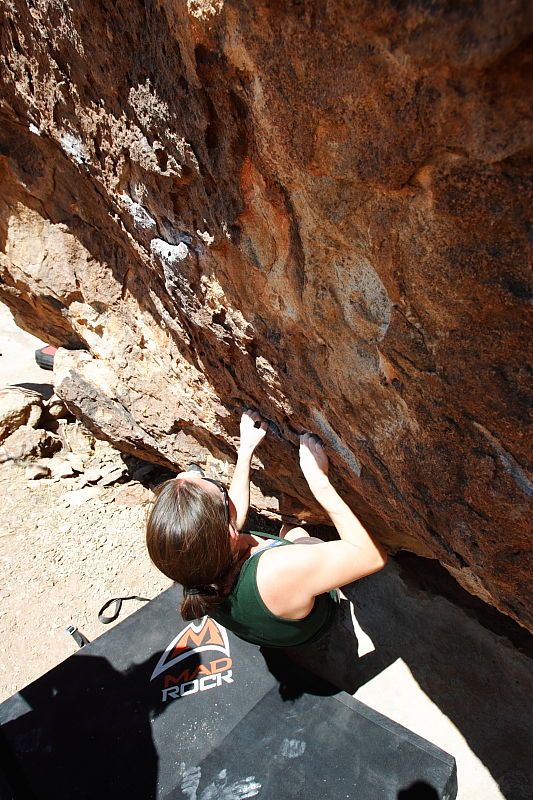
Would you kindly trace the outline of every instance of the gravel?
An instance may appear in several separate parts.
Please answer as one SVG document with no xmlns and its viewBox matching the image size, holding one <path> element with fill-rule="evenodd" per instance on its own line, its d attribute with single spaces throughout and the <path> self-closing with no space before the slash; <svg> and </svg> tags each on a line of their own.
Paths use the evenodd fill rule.
<svg viewBox="0 0 533 800">
<path fill-rule="evenodd" d="M 68 657 L 78 649 L 75 642 L 64 630 L 71 623 L 92 640 L 144 605 L 136 600 L 125 603 L 118 621 L 104 627 L 97 619 L 98 610 L 109 598 L 132 595 L 154 597 L 169 586 L 170 582 L 155 569 L 148 558 L 144 542 L 144 526 L 149 507 L 147 500 L 148 493 L 139 494 L 139 505 L 116 504 L 115 499 L 130 483 L 137 487 L 137 481 L 126 481 L 116 485 L 92 487 L 82 498 L 74 480 L 68 477 L 58 480 L 26 480 L 27 465 L 8 462 L 0 465 L 0 491 L 4 501 L 0 535 L 0 634 L 4 656 L 0 665 L 0 702 Z"/>
</svg>

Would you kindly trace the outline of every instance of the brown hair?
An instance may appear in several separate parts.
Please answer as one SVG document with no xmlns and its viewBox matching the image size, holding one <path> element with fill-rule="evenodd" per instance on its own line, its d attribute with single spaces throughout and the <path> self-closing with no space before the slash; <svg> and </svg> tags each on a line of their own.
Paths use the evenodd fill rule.
<svg viewBox="0 0 533 800">
<path fill-rule="evenodd" d="M 219 498 L 192 481 L 172 479 L 165 482 L 157 489 L 158 495 L 150 513 L 147 524 L 146 541 L 150 557 L 155 566 L 168 577 L 184 586 L 184 597 L 181 607 L 181 614 L 185 620 L 197 619 L 214 611 L 230 591 L 241 561 L 232 550 L 223 497 Z M 187 588 L 195 589 L 193 594 L 187 594 Z"/>
</svg>

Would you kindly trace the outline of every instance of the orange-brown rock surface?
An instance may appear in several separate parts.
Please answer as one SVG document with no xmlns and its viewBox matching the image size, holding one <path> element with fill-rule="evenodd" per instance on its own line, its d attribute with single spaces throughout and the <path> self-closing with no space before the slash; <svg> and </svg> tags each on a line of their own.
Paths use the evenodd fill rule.
<svg viewBox="0 0 533 800">
<path fill-rule="evenodd" d="M 1 4 L 0 83 L 0 295 L 22 325 L 50 343 L 67 346 L 57 358 L 58 392 L 95 431 L 129 451 L 174 466 L 200 447 L 231 461 L 242 405 L 257 406 L 275 425 L 260 453 L 255 478 L 267 507 L 274 508 L 282 491 L 293 505 L 310 501 L 297 467 L 297 432 L 306 427 L 321 435 L 328 446 L 336 482 L 374 532 L 393 549 L 404 548 L 439 559 L 463 585 L 533 629 L 527 505 L 533 491 L 528 466 L 528 279 L 526 256 L 531 136 L 528 93 L 530 5 L 524 1 L 455 3 L 447 0 L 265 2 L 149 0 L 10 0 Z"/>
</svg>

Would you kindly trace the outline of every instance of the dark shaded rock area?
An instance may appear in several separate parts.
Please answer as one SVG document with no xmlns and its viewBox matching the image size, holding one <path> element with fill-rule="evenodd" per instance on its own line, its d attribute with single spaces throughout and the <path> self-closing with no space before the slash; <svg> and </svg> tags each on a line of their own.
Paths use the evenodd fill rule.
<svg viewBox="0 0 533 800">
<path fill-rule="evenodd" d="M 324 522 L 297 468 L 297 433 L 308 428 L 323 437 L 331 456 L 333 479 L 367 525 L 388 547 L 439 560 L 466 588 L 532 630 L 530 535 L 527 511 L 531 497 L 528 342 L 531 288 L 527 262 L 527 219 L 531 193 L 530 46 L 531 4 L 519 0 L 346 2 L 102 1 L 9 0 L 0 8 L 0 295 L 21 326 L 62 349 L 56 357 L 56 391 L 92 431 L 138 457 L 177 468 L 194 452 L 232 462 L 242 407 L 257 406 L 272 423 L 272 433 L 257 453 L 254 504 L 272 512 L 282 504 L 317 522 Z"/>
</svg>

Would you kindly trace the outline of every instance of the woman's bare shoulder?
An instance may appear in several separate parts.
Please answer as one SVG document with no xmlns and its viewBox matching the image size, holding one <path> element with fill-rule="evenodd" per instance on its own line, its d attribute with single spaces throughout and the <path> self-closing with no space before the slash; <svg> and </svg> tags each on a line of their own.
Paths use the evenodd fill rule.
<svg viewBox="0 0 533 800">
<path fill-rule="evenodd" d="M 300 582 L 297 578 L 301 566 L 306 563 L 307 559 L 301 557 L 299 551 L 311 550 L 312 548 L 296 544 L 292 546 L 282 546 L 270 548 L 258 556 L 258 561 L 256 574 L 257 588 L 263 602 L 271 613 L 287 619 L 302 619 L 311 611 L 314 601 L 314 596 L 306 591 L 301 591 Z"/>
<path fill-rule="evenodd" d="M 277 548 L 270 554 L 266 553 L 261 557 L 265 559 L 262 571 L 258 575 L 268 588 L 275 581 L 293 596 L 297 598 L 315 597 L 332 589 L 340 587 L 380 570 L 384 565 L 379 553 L 369 553 L 353 544 L 342 540 L 336 540 L 308 546 L 296 543 L 290 547 Z"/>
<path fill-rule="evenodd" d="M 299 591 L 302 585 L 302 580 L 309 571 L 318 567 L 321 559 L 320 552 L 326 543 L 317 544 L 310 546 L 295 542 L 286 545 L 269 548 L 257 556 L 259 560 L 257 568 L 257 576 L 259 580 L 282 586 L 293 591 Z"/>
</svg>

